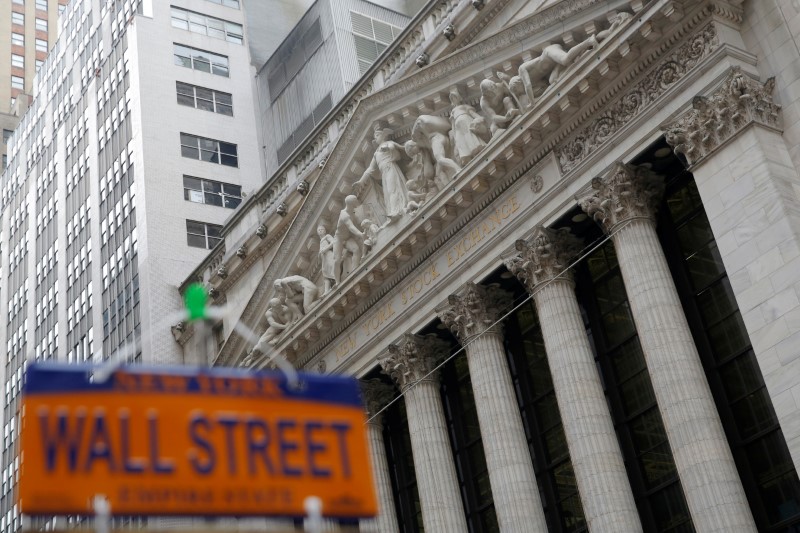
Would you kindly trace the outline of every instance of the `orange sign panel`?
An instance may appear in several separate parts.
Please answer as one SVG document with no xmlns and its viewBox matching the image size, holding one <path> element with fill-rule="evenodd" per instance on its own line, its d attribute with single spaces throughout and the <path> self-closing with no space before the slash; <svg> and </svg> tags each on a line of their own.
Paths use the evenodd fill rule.
<svg viewBox="0 0 800 533">
<path fill-rule="evenodd" d="M 108 497 L 113 515 L 220 515 L 303 516 L 303 499 L 312 495 L 321 498 L 325 517 L 370 517 L 377 511 L 365 431 L 365 417 L 356 380 L 350 378 L 301 374 L 301 386 L 294 389 L 281 374 L 222 369 L 204 369 L 125 367 L 114 372 L 106 382 L 92 381 L 90 366 L 34 364 L 27 370 L 22 409 L 19 509 L 25 514 L 92 514 L 92 499 L 96 494 Z"/>
</svg>

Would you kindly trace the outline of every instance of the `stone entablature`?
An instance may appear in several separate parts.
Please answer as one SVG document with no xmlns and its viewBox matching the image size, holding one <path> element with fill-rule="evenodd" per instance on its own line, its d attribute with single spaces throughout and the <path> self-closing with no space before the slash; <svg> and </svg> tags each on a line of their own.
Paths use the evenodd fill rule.
<svg viewBox="0 0 800 533">
<path fill-rule="evenodd" d="M 244 323 L 255 325 L 264 311 L 275 280 L 298 275 L 320 285 L 318 258 L 319 239 L 311 229 L 323 220 L 331 230 L 331 216 L 342 210 L 344 198 L 354 192 L 361 192 L 360 204 L 378 201 L 373 190 L 354 191 L 347 183 L 360 181 L 372 165 L 368 179 L 383 181 L 385 177 L 373 146 L 363 138 L 365 128 L 376 123 L 392 126 L 394 139 L 381 138 L 379 146 L 385 143 L 393 165 L 403 157 L 398 143 L 412 134 L 420 116 L 443 117 L 451 90 L 436 81 L 464 70 L 473 60 L 486 70 L 455 85 L 466 100 L 453 104 L 483 109 L 477 95 L 487 74 L 501 72 L 491 83 L 507 83 L 509 101 L 488 106 L 507 122 L 485 136 L 487 147 L 474 159 L 462 159 L 463 167 L 447 185 L 448 190 L 423 198 L 412 212 L 382 226 L 356 276 L 347 274 L 304 315 L 283 335 L 276 336 L 275 347 L 303 364 L 403 279 L 412 267 L 436 250 L 430 246 L 462 225 L 466 207 L 483 203 L 487 193 L 493 198 L 559 145 L 561 141 L 592 115 L 583 111 L 587 103 L 607 102 L 624 89 L 624 84 L 605 84 L 605 80 L 617 73 L 629 83 L 658 71 L 659 60 L 688 62 L 687 72 L 707 57 L 719 44 L 708 4 L 701 4 L 683 18 L 675 17 L 675 2 L 654 2 L 635 16 L 603 13 L 590 25 L 584 20 L 570 32 L 576 45 L 550 48 L 552 42 L 535 45 L 530 53 L 503 57 L 501 53 L 526 21 L 436 63 L 363 100 L 305 199 L 309 204 L 297 216 L 273 262 L 243 316 Z M 581 45 L 585 48 L 553 78 L 553 85 L 541 94 L 535 87 L 509 75 L 536 66 L 536 61 L 544 57 L 559 67 L 558 57 Z M 233 335 L 223 349 L 220 360 L 230 365 L 243 355 L 243 343 Z M 658 51 L 647 55 L 635 52 L 645 47 Z M 388 305 L 383 318 L 387 322 L 394 310 Z M 689 45 L 697 54 L 679 54 Z M 486 57 L 492 57 L 498 62 L 487 68 Z M 434 90 L 421 98 L 425 85 Z M 669 17 L 681 19 L 682 24 L 672 24 Z M 530 187 L 541 190 L 541 179 Z M 662 29 L 654 39 L 652 27 Z M 444 151 L 454 161 L 456 152 Z M 528 105 L 531 94 L 536 99 L 533 106 Z M 593 28 L 592 33 L 583 33 L 585 27 Z M 517 108 L 521 117 L 509 112 Z M 386 108 L 394 102 L 397 109 Z M 669 79 L 666 86 L 679 80 Z"/>
</svg>

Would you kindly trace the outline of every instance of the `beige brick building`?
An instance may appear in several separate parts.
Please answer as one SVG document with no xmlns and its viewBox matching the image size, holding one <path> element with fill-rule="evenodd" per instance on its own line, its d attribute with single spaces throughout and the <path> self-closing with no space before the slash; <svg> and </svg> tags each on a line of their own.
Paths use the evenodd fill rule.
<svg viewBox="0 0 800 533">
<path fill-rule="evenodd" d="M 0 169 L 5 166 L 7 140 L 27 108 L 27 101 L 33 85 L 33 79 L 58 34 L 58 17 L 65 7 L 67 0 L 11 0 L 0 4 L 0 72 L 0 127 L 3 131 L 3 138 L 0 144 Z"/>
</svg>

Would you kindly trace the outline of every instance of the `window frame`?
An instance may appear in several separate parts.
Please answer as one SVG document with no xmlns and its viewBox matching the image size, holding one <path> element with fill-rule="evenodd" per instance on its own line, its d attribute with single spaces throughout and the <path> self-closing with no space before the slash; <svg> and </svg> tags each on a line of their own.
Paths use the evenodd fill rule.
<svg viewBox="0 0 800 533">
<path fill-rule="evenodd" d="M 24 55 L 21 55 L 12 53 L 11 56 L 11 66 L 14 67 L 19 68 L 23 68 L 24 70 L 25 64 L 25 60 Z"/>
<path fill-rule="evenodd" d="M 229 57 L 178 43 L 173 43 L 173 58 L 176 65 L 219 76 L 229 78 L 230 76 L 230 66 Z M 196 67 L 198 63 L 206 63 L 208 66 L 208 70 Z M 183 50 L 190 55 L 182 55 Z M 188 66 L 183 60 L 188 61 Z"/>
<path fill-rule="evenodd" d="M 36 31 L 41 31 L 47 33 L 48 31 L 48 27 L 49 27 L 47 19 L 44 19 L 37 17 L 35 19 L 35 27 Z"/>
<path fill-rule="evenodd" d="M 194 85 L 176 80 L 176 95 L 178 104 L 184 106 L 216 113 L 226 116 L 233 116 L 232 94 L 205 87 Z M 211 92 L 210 100 L 204 96 L 198 96 L 198 89 Z M 211 108 L 203 107 L 198 106 L 199 101 L 211 103 Z M 191 105 L 187 100 L 181 101 L 181 96 L 191 98 Z M 223 100 L 227 97 L 229 104 L 219 99 Z M 223 112 L 226 110 L 230 112 Z"/>
<path fill-rule="evenodd" d="M 11 44 L 14 46 L 20 46 L 24 47 L 25 42 L 25 38 L 24 34 L 21 34 L 16 32 L 12 32 L 11 35 Z"/>
<path fill-rule="evenodd" d="M 202 137 L 180 131 L 180 137 L 181 155 L 184 157 L 231 167 L 238 168 L 238 145 L 224 141 Z M 192 151 L 196 151 L 197 157 L 190 155 Z M 223 151 L 224 147 L 228 151 Z M 227 158 L 228 163 L 224 162 Z M 204 158 L 204 153 L 207 158 Z M 231 162 L 236 164 L 229 164 Z"/>
<path fill-rule="evenodd" d="M 43 52 L 47 53 L 48 51 L 48 41 L 44 39 L 35 38 L 35 50 L 38 52 Z"/>
<path fill-rule="evenodd" d="M 35 8 L 38 10 L 46 12 L 48 11 L 48 7 L 47 0 L 35 0 Z M 43 8 L 41 5 L 42 3 L 44 6 Z"/>
<path fill-rule="evenodd" d="M 221 232 L 223 226 L 199 221 L 186 219 L 187 246 L 195 248 L 200 248 L 210 250 L 212 249 L 223 240 Z M 199 246 L 196 244 L 192 244 L 192 237 L 203 237 L 204 246 Z M 202 226 L 202 233 L 199 232 L 199 226 Z M 198 243 L 197 238 L 193 242 Z"/>
<path fill-rule="evenodd" d="M 229 183 L 201 178 L 195 176 L 183 175 L 184 200 L 189 202 L 215 206 L 230 209 L 236 209 L 241 203 L 243 198 L 242 195 L 241 186 Z M 196 180 L 200 182 L 200 187 L 198 190 L 192 183 L 187 184 L 187 180 Z M 219 197 L 219 203 L 209 202 L 209 197 Z M 215 186 L 218 186 L 219 191 L 214 190 Z M 199 193 L 199 195 L 194 195 L 195 200 L 192 193 Z M 232 203 L 235 205 L 228 205 Z"/>
<path fill-rule="evenodd" d="M 25 24 L 25 17 L 24 13 L 16 12 L 17 11 L 12 11 L 11 16 L 11 24 L 14 25 L 24 26 Z"/>
<path fill-rule="evenodd" d="M 15 89 L 24 90 L 24 77 L 17 76 L 13 74 L 10 78 L 11 86 L 12 89 Z"/>
<path fill-rule="evenodd" d="M 219 39 L 230 43 L 243 45 L 244 37 L 243 25 L 201 13 L 189 10 L 173 5 L 171 8 L 171 25 L 175 28 Z"/>
</svg>

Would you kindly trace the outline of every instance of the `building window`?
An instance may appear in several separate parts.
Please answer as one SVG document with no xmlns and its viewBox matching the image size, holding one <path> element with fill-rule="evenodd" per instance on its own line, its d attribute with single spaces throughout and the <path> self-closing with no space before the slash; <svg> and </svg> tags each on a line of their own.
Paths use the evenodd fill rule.
<svg viewBox="0 0 800 533">
<path fill-rule="evenodd" d="M 187 244 L 192 247 L 208 249 L 213 249 L 221 240 L 221 234 L 222 226 L 208 223 L 186 220 L 187 236 Z"/>
<path fill-rule="evenodd" d="M 64 12 L 66 9 L 67 5 L 65 4 L 59 4 L 58 7 L 58 13 L 60 17 Z"/>
<path fill-rule="evenodd" d="M 24 0 L 12 0 L 12 3 L 15 4 L 20 5 L 24 5 Z"/>
<path fill-rule="evenodd" d="M 36 59 L 35 62 L 35 67 L 37 71 L 41 68 L 40 67 L 44 64 L 44 61 L 39 59 Z"/>
<path fill-rule="evenodd" d="M 232 107 L 232 98 L 231 94 L 180 82 L 176 82 L 177 100 L 179 104 L 200 109 L 206 110 L 229 116 L 233 116 Z"/>
<path fill-rule="evenodd" d="M 209 36 L 237 44 L 242 44 L 243 40 L 243 32 L 242 25 L 219 19 L 202 14 L 172 6 L 171 11 L 172 15 L 172 26 L 181 29 Z"/>
<path fill-rule="evenodd" d="M 17 33 L 12 33 L 11 36 L 11 44 L 13 45 L 20 46 L 24 46 L 24 35 Z"/>
<path fill-rule="evenodd" d="M 24 56 L 16 54 L 11 54 L 11 63 L 13 67 L 25 68 L 24 67 Z"/>
<path fill-rule="evenodd" d="M 46 19 L 35 18 L 35 27 L 37 31 L 41 31 L 46 32 L 48 31 L 48 23 Z"/>
<path fill-rule="evenodd" d="M 403 29 L 355 12 L 351 12 L 351 22 L 360 74 L 364 74 L 379 56 Z"/>
<path fill-rule="evenodd" d="M 41 52 L 48 52 L 48 45 L 47 40 L 36 38 L 35 43 L 35 47 L 36 51 Z"/>
<path fill-rule="evenodd" d="M 47 12 L 46 11 L 48 10 L 47 0 L 36 0 L 35 3 L 36 9 Z"/>
<path fill-rule="evenodd" d="M 295 77 L 304 65 L 308 63 L 316 51 L 323 43 L 320 21 L 316 18 L 301 36 L 293 36 L 285 41 L 273 55 L 273 59 L 269 61 L 269 71 L 267 79 L 271 101 L 274 102 Z"/>
<path fill-rule="evenodd" d="M 5 129 L 3 129 L 3 143 L 6 144 L 13 133 L 13 130 Z"/>
<path fill-rule="evenodd" d="M 242 201 L 241 186 L 215 181 L 188 176 L 183 176 L 184 194 L 184 198 L 188 201 L 235 209 Z"/>
<path fill-rule="evenodd" d="M 176 65 L 182 66 L 196 70 L 226 77 L 229 77 L 229 63 L 227 57 L 206 51 L 177 44 L 174 44 L 174 61 Z"/>
<path fill-rule="evenodd" d="M 207 0 L 214 3 L 237 9 L 241 8 L 240 7 L 239 0 Z"/>
<path fill-rule="evenodd" d="M 181 132 L 181 152 L 184 157 L 220 164 L 227 166 L 238 167 L 238 159 L 237 146 L 234 144 L 187 134 Z"/>
<path fill-rule="evenodd" d="M 24 26 L 24 14 L 16 12 L 12 12 L 11 15 L 12 24 L 15 24 Z"/>
<path fill-rule="evenodd" d="M 12 74 L 11 79 L 11 87 L 14 88 L 22 90 L 24 89 L 24 77 L 14 76 Z"/>
</svg>

